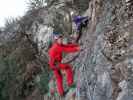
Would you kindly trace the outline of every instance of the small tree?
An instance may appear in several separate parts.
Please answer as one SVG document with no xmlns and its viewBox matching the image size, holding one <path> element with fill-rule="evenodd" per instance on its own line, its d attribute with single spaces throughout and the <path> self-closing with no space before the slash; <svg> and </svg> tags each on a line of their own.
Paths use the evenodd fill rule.
<svg viewBox="0 0 133 100">
<path fill-rule="evenodd" d="M 16 27 L 19 21 L 19 18 L 14 18 L 10 17 L 6 19 L 5 20 L 5 24 L 4 31 L 8 32 L 12 32 L 12 33 L 17 30 Z"/>
<path fill-rule="evenodd" d="M 47 5 L 46 0 L 29 0 L 28 4 L 28 8 L 31 10 L 45 7 Z"/>
</svg>

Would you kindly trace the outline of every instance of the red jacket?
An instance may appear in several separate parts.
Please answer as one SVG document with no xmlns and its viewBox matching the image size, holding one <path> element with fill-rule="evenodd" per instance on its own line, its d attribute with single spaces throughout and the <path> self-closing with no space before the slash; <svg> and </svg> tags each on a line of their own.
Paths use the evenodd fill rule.
<svg viewBox="0 0 133 100">
<path fill-rule="evenodd" d="M 54 43 L 50 49 L 48 53 L 49 53 L 49 55 L 50 59 L 49 64 L 52 69 L 55 69 L 56 68 L 55 64 L 56 62 L 61 63 L 62 57 L 62 53 L 64 52 L 68 53 L 72 53 L 80 50 L 80 49 L 79 45 L 75 44 L 69 44 L 65 45 L 56 43 Z"/>
</svg>

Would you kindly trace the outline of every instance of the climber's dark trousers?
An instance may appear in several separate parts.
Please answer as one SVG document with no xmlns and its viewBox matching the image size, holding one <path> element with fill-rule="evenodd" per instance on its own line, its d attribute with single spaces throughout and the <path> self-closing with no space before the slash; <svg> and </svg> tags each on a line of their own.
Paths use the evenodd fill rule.
<svg viewBox="0 0 133 100">
<path fill-rule="evenodd" d="M 78 27 L 77 30 L 78 34 L 79 34 L 76 41 L 77 43 L 79 39 L 82 35 L 82 28 L 88 27 L 87 26 L 89 20 L 87 19 L 82 22 L 81 23 Z"/>
<path fill-rule="evenodd" d="M 61 69 L 59 70 L 54 70 L 54 74 L 56 79 L 57 89 L 57 90 L 60 96 L 61 94 L 61 96 L 64 95 L 63 81 L 63 77 L 62 76 L 61 71 L 64 71 L 66 76 L 67 81 L 67 85 L 70 86 L 73 84 L 73 74 L 72 67 L 71 66 L 67 64 L 62 64 L 62 63 L 57 66 Z"/>
</svg>

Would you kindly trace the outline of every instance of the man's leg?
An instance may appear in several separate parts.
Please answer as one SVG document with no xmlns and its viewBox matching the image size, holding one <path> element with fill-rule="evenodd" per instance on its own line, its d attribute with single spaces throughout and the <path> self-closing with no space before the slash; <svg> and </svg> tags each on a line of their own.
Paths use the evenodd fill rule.
<svg viewBox="0 0 133 100">
<path fill-rule="evenodd" d="M 63 81 L 62 76 L 59 70 L 54 70 L 54 74 L 56 79 L 57 90 L 60 96 L 62 96 L 64 93 L 63 85 Z"/>
<path fill-rule="evenodd" d="M 76 42 L 77 44 L 79 40 L 82 35 L 82 27 L 80 23 L 77 27 L 77 30 L 78 36 L 76 40 Z"/>
<path fill-rule="evenodd" d="M 70 87 L 73 83 L 73 74 L 72 67 L 70 65 L 66 64 L 60 64 L 60 68 L 65 71 L 66 76 L 67 80 L 68 87 L 69 85 Z"/>
<path fill-rule="evenodd" d="M 64 71 L 66 72 L 67 82 L 68 86 L 71 86 L 73 83 L 73 72 L 71 66 L 67 66 L 69 67 Z"/>
</svg>

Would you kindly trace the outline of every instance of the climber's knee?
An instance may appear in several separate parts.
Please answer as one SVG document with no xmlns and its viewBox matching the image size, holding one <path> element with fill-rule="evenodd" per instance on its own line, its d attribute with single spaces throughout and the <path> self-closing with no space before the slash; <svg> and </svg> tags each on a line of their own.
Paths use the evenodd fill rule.
<svg viewBox="0 0 133 100">
<path fill-rule="evenodd" d="M 59 64 L 60 69 L 64 70 L 68 68 L 69 67 L 71 67 L 67 64 L 61 64 L 63 63 Z"/>
</svg>

